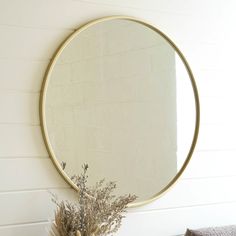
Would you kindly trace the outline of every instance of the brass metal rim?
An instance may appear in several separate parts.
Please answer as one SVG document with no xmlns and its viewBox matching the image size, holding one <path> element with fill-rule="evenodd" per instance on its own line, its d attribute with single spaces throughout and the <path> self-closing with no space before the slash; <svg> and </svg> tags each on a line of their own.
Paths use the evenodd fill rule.
<svg viewBox="0 0 236 236">
<path fill-rule="evenodd" d="M 79 34 L 83 31 L 92 26 L 99 23 L 117 19 L 124 20 L 129 20 L 143 25 L 151 29 L 156 32 L 164 38 L 173 48 L 177 53 L 182 60 L 188 73 L 191 83 L 194 95 L 195 103 L 195 109 L 196 113 L 195 118 L 195 128 L 193 137 L 192 142 L 187 155 L 186 159 L 181 168 L 173 179 L 160 191 L 149 199 L 134 203 L 129 204 L 129 207 L 135 207 L 142 206 L 146 204 L 150 203 L 160 197 L 170 189 L 176 182 L 180 177 L 186 168 L 190 160 L 196 145 L 199 132 L 200 122 L 200 105 L 198 91 L 194 77 L 190 67 L 186 59 L 182 53 L 170 38 L 161 31 L 152 25 L 140 19 L 134 17 L 118 15 L 116 16 L 110 16 L 97 19 L 89 22 L 83 25 L 66 38 L 58 48 L 54 54 L 52 59 L 48 65 L 42 85 L 40 96 L 39 112 L 40 116 L 40 123 L 44 141 L 48 152 L 55 166 L 61 175 L 66 181 L 69 185 L 77 191 L 80 189 L 76 186 L 73 182 L 65 173 L 62 169 L 60 164 L 57 160 L 54 151 L 50 142 L 46 124 L 45 109 L 46 96 L 51 73 L 59 57 L 68 44 Z"/>
</svg>

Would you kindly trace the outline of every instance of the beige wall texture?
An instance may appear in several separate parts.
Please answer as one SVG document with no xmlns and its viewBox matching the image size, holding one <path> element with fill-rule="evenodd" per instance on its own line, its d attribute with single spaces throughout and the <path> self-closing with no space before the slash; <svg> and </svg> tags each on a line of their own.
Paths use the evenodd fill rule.
<svg viewBox="0 0 236 236">
<path fill-rule="evenodd" d="M 236 16 L 234 10 L 236 6 L 235 1 L 211 0 L 189 1 L 179 0 L 175 1 L 167 0 L 116 0 L 30 0 L 14 1 L 0 0 L 0 140 L 0 235 L 9 236 L 16 235 L 33 236 L 46 236 L 48 221 L 53 215 L 54 206 L 51 201 L 48 189 L 64 196 L 71 197 L 69 187 L 56 171 L 49 158 L 42 139 L 39 120 L 38 107 L 40 89 L 46 67 L 52 57 L 53 53 L 60 43 L 81 24 L 98 17 L 117 14 L 129 15 L 141 18 L 155 25 L 169 36 L 180 48 L 190 63 L 198 85 L 201 100 L 202 120 L 199 141 L 191 162 L 185 173 L 174 187 L 163 197 L 149 205 L 129 211 L 117 236 L 134 235 L 141 236 L 145 235 L 154 236 L 175 236 L 183 234 L 187 227 L 200 227 L 235 223 L 236 207 L 236 194 L 235 185 L 236 181 L 235 156 L 236 152 L 235 95 L 235 47 L 236 33 L 235 25 Z"/>
</svg>

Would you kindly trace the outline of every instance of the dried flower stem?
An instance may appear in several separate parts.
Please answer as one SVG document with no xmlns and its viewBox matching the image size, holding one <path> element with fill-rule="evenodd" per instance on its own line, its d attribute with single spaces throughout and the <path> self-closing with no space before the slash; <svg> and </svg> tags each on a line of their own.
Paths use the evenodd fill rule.
<svg viewBox="0 0 236 236">
<path fill-rule="evenodd" d="M 105 236 L 116 232 L 119 228 L 128 204 L 138 198 L 134 195 L 126 195 L 117 197 L 111 193 L 117 188 L 115 182 L 109 182 L 105 184 L 105 179 L 101 180 L 92 187 L 87 187 L 88 174 L 87 176 L 88 165 L 84 163 L 82 174 L 73 176 L 72 179 L 79 189 L 78 194 L 78 202 L 74 204 L 67 201 L 58 202 L 55 196 L 53 196 L 53 201 L 57 204 L 57 209 L 55 213 L 55 221 L 54 230 L 61 236 Z"/>
</svg>

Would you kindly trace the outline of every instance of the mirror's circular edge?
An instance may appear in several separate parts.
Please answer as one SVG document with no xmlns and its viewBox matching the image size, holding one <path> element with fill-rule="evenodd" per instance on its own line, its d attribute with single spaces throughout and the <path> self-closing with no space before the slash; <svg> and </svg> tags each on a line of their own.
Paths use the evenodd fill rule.
<svg viewBox="0 0 236 236">
<path fill-rule="evenodd" d="M 173 179 L 160 191 L 149 199 L 129 204 L 128 207 L 136 207 L 145 205 L 154 201 L 160 197 L 168 191 L 175 184 L 182 174 L 186 168 L 191 158 L 197 142 L 199 132 L 200 122 L 200 104 L 197 86 L 191 69 L 186 59 L 183 54 L 180 50 L 170 38 L 165 34 L 154 26 L 142 20 L 135 17 L 119 15 L 109 16 L 90 21 L 88 23 L 84 24 L 76 30 L 64 40 L 55 52 L 46 70 L 42 84 L 40 93 L 39 110 L 40 121 L 40 125 L 42 132 L 44 142 L 49 155 L 54 165 L 58 171 L 61 175 L 72 188 L 77 191 L 79 190 L 77 186 L 74 183 L 68 176 L 62 168 L 56 157 L 50 142 L 46 124 L 45 109 L 45 104 L 48 85 L 50 78 L 51 73 L 58 58 L 69 43 L 80 33 L 90 27 L 94 25 L 99 23 L 117 19 L 122 20 L 129 20 L 143 25 L 151 29 L 163 37 L 177 53 L 181 59 L 186 69 L 190 79 L 194 95 L 195 105 L 195 128 L 192 141 L 189 149 L 188 154 L 182 166 Z"/>
</svg>

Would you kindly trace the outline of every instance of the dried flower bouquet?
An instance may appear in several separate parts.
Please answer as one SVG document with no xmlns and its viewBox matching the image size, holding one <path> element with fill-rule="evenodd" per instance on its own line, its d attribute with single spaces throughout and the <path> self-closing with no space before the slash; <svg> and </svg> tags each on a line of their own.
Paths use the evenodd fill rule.
<svg viewBox="0 0 236 236">
<path fill-rule="evenodd" d="M 53 223 L 50 232 L 52 236 L 105 236 L 117 232 L 121 224 L 122 219 L 129 203 L 133 202 L 138 197 L 129 194 L 127 195 L 116 197 L 112 192 L 115 190 L 116 186 L 115 182 L 111 182 L 105 183 L 104 179 L 96 183 L 94 187 L 87 186 L 88 174 L 87 176 L 88 165 L 84 163 L 82 174 L 73 176 L 72 179 L 79 189 L 78 194 L 78 200 L 75 204 L 67 201 L 58 201 L 54 195 L 53 200 L 56 203 L 57 207 L 55 214 L 55 223 Z"/>
</svg>

